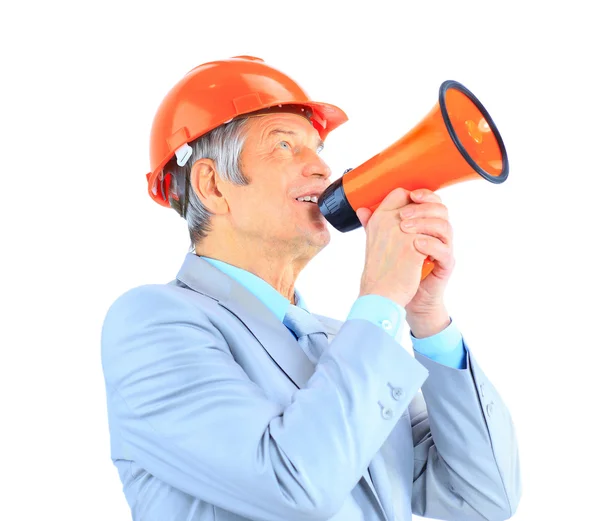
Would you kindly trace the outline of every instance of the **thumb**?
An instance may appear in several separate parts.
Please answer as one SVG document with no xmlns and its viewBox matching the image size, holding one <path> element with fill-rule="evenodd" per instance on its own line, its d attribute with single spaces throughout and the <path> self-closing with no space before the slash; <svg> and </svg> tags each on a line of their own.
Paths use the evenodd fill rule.
<svg viewBox="0 0 600 521">
<path fill-rule="evenodd" d="M 373 213 L 374 212 L 367 208 L 360 208 L 356 210 L 356 214 L 363 227 L 364 228 L 365 228 Z"/>
</svg>

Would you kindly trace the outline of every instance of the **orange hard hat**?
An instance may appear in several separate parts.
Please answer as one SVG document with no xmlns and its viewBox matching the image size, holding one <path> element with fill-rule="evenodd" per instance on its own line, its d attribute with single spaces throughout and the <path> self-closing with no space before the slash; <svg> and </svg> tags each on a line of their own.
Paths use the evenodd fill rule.
<svg viewBox="0 0 600 521">
<path fill-rule="evenodd" d="M 323 140 L 329 133 L 348 119 L 346 114 L 339 108 L 333 105 L 311 101 L 305 91 L 292 79 L 277 69 L 267 65 L 262 59 L 249 56 L 238 56 L 232 58 L 199 65 L 186 74 L 169 92 L 160 105 L 153 121 L 150 140 L 150 160 L 151 172 L 147 174 L 148 192 L 152 199 L 163 206 L 169 207 L 168 192 L 171 176 L 167 173 L 163 176 L 163 168 L 175 155 L 185 163 L 192 151 L 187 144 L 217 127 L 238 116 L 272 108 L 284 107 L 288 105 L 307 108 L 309 118 Z"/>
</svg>

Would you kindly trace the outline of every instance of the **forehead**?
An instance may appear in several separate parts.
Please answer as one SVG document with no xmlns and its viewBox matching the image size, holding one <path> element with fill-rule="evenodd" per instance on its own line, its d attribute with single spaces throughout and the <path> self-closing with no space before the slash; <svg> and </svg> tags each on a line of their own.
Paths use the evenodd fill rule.
<svg viewBox="0 0 600 521">
<path fill-rule="evenodd" d="M 278 113 L 276 114 L 270 114 L 251 117 L 249 123 L 248 135 L 260 140 L 268 139 L 273 137 L 272 131 L 279 129 L 295 133 L 303 137 L 308 137 L 316 140 L 320 139 L 318 132 L 306 118 L 298 114 L 286 113 Z"/>
</svg>

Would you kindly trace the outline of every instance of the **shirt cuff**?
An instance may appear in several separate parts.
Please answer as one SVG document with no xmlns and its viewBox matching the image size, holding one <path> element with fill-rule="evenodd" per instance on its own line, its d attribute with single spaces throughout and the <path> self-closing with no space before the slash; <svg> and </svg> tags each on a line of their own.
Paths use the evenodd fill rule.
<svg viewBox="0 0 600 521">
<path fill-rule="evenodd" d="M 466 352 L 464 347 L 462 335 L 451 318 L 451 324 L 438 334 L 429 337 L 418 339 L 413 336 L 411 331 L 410 336 L 414 350 L 436 362 L 451 367 L 458 369 L 466 369 Z"/>
<path fill-rule="evenodd" d="M 347 320 L 354 319 L 363 319 L 371 322 L 381 328 L 398 341 L 402 330 L 402 326 L 406 317 L 406 312 L 404 308 L 392 300 L 382 296 L 376 295 L 365 295 L 358 298 L 355 302 L 348 315 Z"/>
</svg>

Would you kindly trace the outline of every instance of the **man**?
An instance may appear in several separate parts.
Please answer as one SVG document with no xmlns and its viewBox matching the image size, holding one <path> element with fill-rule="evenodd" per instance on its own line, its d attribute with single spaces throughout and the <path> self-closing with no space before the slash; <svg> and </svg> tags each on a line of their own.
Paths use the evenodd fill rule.
<svg viewBox="0 0 600 521">
<path fill-rule="evenodd" d="M 175 208 L 188 222 L 193 247 L 173 283 L 136 287 L 118 298 L 107 313 L 102 336 L 102 359 L 105 376 L 112 452 L 135 521 L 199 520 L 410 520 L 412 514 L 456 521 L 509 519 L 521 496 L 517 447 L 510 416 L 499 395 L 482 372 L 444 306 L 444 290 L 453 269 L 452 236 L 447 210 L 435 193 L 394 189 L 374 212 L 360 208 L 357 214 L 366 232 L 366 258 L 358 297 L 345 322 L 310 314 L 294 285 L 299 273 L 331 240 L 326 222 L 314 201 L 330 183 L 331 171 L 318 155 L 328 133 L 348 118 L 335 106 L 312 102 L 294 81 L 255 57 L 238 57 L 196 67 L 173 88 L 159 108 L 152 130 L 149 193 L 157 203 Z M 408 354 L 399 344 L 405 321 L 410 328 L 415 357 Z M 434 271 L 421 282 L 421 267 L 428 256 L 436 261 Z"/>
</svg>

